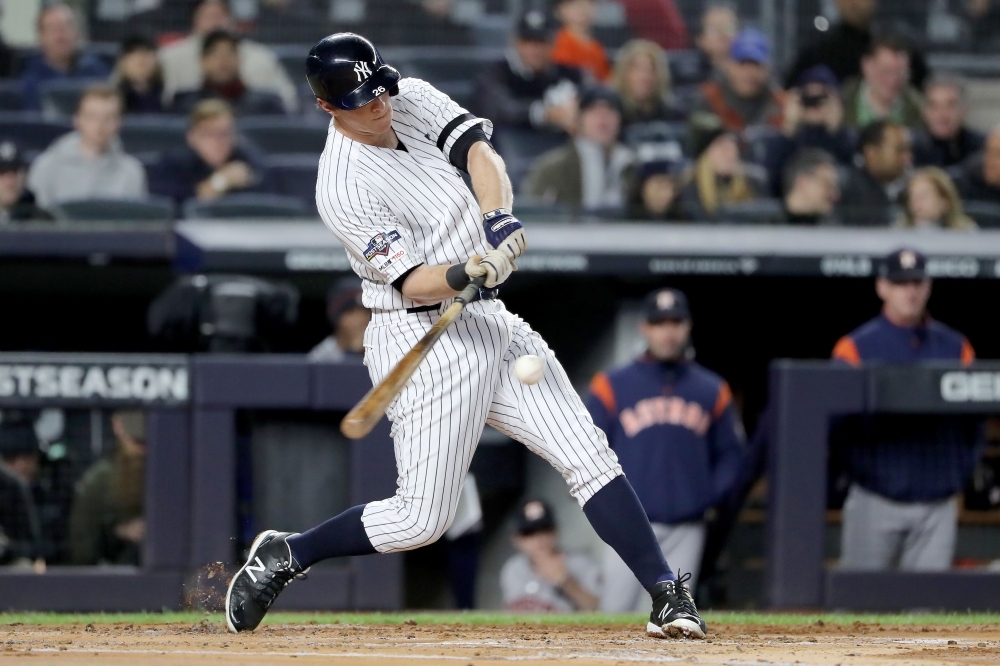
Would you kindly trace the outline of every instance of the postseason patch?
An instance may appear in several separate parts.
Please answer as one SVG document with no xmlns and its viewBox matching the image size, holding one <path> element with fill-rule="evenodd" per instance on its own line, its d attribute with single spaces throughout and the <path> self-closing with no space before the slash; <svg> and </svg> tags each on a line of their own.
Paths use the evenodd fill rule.
<svg viewBox="0 0 1000 666">
<path fill-rule="evenodd" d="M 383 271 L 394 262 L 406 256 L 406 252 L 404 248 L 393 249 L 392 243 L 401 240 L 400 234 L 396 230 L 377 233 L 369 242 L 364 252 L 365 259 L 379 271 Z"/>
</svg>

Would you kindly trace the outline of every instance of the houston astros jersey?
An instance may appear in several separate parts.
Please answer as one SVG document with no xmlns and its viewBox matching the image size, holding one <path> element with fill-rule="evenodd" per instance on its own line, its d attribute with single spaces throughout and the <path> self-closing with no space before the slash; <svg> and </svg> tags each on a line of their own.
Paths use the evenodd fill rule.
<svg viewBox="0 0 1000 666">
<path fill-rule="evenodd" d="M 492 134 L 492 122 L 472 115 L 425 81 L 406 77 L 399 82 L 399 94 L 391 98 L 393 116 L 392 126 L 402 146 L 396 149 L 377 147 L 357 142 L 336 131 L 332 119 L 325 148 L 320 160 L 316 194 L 317 207 L 323 220 L 345 247 L 353 270 L 363 279 L 363 303 L 370 308 L 384 310 L 402 309 L 420 305 L 406 298 L 392 286 L 394 280 L 420 264 L 435 265 L 465 263 L 471 255 L 486 253 L 489 249 L 482 226 L 479 204 L 448 156 L 457 139 L 479 123 L 488 137 Z"/>
<path fill-rule="evenodd" d="M 696 362 L 663 363 L 644 356 L 630 364 L 607 373 L 597 373 L 585 402 L 597 426 L 604 430 L 651 522 L 672 524 L 701 519 L 705 510 L 715 504 L 735 480 L 744 456 L 744 437 L 742 425 L 733 405 L 729 386 L 722 378 Z"/>
</svg>

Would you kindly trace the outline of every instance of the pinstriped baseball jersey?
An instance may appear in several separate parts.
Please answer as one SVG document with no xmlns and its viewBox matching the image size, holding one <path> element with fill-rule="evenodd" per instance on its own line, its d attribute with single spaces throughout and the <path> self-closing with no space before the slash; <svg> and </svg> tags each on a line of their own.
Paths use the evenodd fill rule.
<svg viewBox="0 0 1000 666">
<path fill-rule="evenodd" d="M 393 116 L 392 127 L 405 150 L 369 146 L 350 139 L 335 130 L 331 119 L 327 142 L 319 164 L 316 199 L 322 219 L 344 245 L 354 271 L 363 279 L 363 302 L 367 307 L 387 310 L 417 306 L 390 285 L 395 279 L 418 264 L 437 265 L 465 263 L 470 256 L 488 251 L 478 203 L 449 158 L 456 139 L 479 123 L 488 137 L 492 134 L 492 122 L 475 117 L 422 79 L 405 78 L 399 82 L 399 94 L 391 98 Z"/>
<path fill-rule="evenodd" d="M 498 300 L 482 300 L 469 304 L 433 347 L 386 412 L 392 426 L 398 477 L 395 496 L 366 504 L 361 517 L 372 546 L 381 552 L 408 550 L 431 543 L 444 534 L 454 518 L 468 468 L 486 422 L 523 444 L 558 469 L 581 506 L 622 471 L 616 458 L 545 341 Z M 364 303 L 375 310 L 365 334 L 365 364 L 376 385 L 439 320 L 439 311 L 407 312 L 417 304 L 402 296 L 391 283 L 415 266 L 465 263 L 472 254 L 484 254 L 488 249 L 478 203 L 450 161 L 450 150 L 464 133 L 481 123 L 487 136 L 493 131 L 489 121 L 475 118 L 423 80 L 403 79 L 392 102 L 392 126 L 405 150 L 372 147 L 345 138 L 331 125 L 317 183 L 317 201 L 324 221 L 344 244 L 354 269 L 364 280 Z M 542 382 L 529 386 L 517 381 L 513 363 L 524 354 L 539 355 L 547 369 Z"/>
</svg>

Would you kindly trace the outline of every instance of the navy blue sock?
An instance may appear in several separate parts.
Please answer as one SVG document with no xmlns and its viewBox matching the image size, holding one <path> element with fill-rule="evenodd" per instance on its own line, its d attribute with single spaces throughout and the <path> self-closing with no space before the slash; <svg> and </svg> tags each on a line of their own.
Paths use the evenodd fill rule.
<svg viewBox="0 0 1000 666">
<path fill-rule="evenodd" d="M 360 505 L 349 509 L 311 529 L 298 535 L 289 538 L 288 542 L 293 556 L 300 566 L 307 568 L 322 560 L 337 557 L 373 554 L 377 552 L 371 543 L 365 531 L 361 518 L 365 505 Z"/>
<path fill-rule="evenodd" d="M 647 591 L 660 581 L 676 579 L 664 557 L 644 511 L 633 489 L 625 476 L 619 476 L 603 487 L 584 505 L 583 510 L 589 521 L 601 539 L 615 550 Z"/>
</svg>

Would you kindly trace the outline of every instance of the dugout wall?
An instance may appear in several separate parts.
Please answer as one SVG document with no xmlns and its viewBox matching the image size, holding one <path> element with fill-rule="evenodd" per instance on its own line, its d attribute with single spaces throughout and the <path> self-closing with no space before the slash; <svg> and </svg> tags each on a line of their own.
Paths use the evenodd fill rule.
<svg viewBox="0 0 1000 666">
<path fill-rule="evenodd" d="M 971 367 L 945 363 L 900 366 L 872 364 L 859 368 L 840 367 L 824 361 L 778 361 L 771 365 L 769 396 L 774 415 L 771 425 L 768 471 L 770 486 L 767 526 L 766 605 L 776 608 L 821 607 L 850 610 L 893 611 L 909 609 L 1000 610 L 1000 572 L 978 570 L 929 573 L 844 571 L 824 565 L 824 533 L 827 485 L 828 438 L 831 418 L 851 414 L 995 414 L 1000 412 L 1000 362 L 978 362 Z"/>
<path fill-rule="evenodd" d="M 309 410 L 328 413 L 333 424 L 371 387 L 367 372 L 361 363 L 317 364 L 298 356 L 209 356 L 41 354 L 0 354 L 0 409 L 52 407 L 100 409 L 141 408 L 147 413 L 147 452 L 144 488 L 146 533 L 140 566 L 49 567 L 41 574 L 28 569 L 0 568 L 0 610 L 127 611 L 179 609 L 194 586 L 199 569 L 216 562 L 235 563 L 237 559 L 236 414 L 243 409 Z M 289 609 L 397 609 L 403 605 L 402 556 L 397 554 L 353 559 L 345 566 L 314 570 L 309 584 L 291 587 L 275 607 Z M 387 496 L 394 491 L 396 471 L 387 422 L 383 421 L 367 438 L 350 443 L 350 502 L 356 504 Z"/>
</svg>

